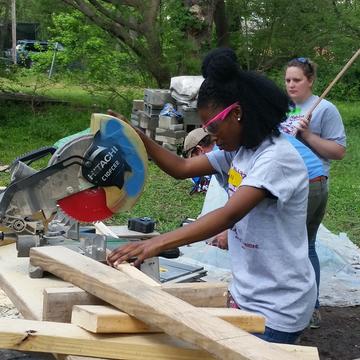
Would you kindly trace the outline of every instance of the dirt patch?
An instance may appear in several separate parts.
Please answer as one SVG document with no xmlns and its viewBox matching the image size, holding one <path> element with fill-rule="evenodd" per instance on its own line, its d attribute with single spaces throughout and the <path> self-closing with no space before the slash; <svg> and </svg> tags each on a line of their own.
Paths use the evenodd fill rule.
<svg viewBox="0 0 360 360">
<path fill-rule="evenodd" d="M 318 347 L 321 360 L 347 360 L 360 359 L 360 306 L 354 307 L 323 307 L 320 309 L 322 318 L 320 329 L 307 329 L 301 337 L 299 345 L 315 346 Z"/>
<path fill-rule="evenodd" d="M 321 360 L 349 360 L 360 359 L 360 306 L 355 307 L 322 307 L 321 312 L 322 320 L 320 329 L 309 329 L 304 332 L 300 340 L 299 345 L 314 346 L 318 347 Z M 44 360 L 51 359 L 50 355 L 44 354 L 28 354 L 15 351 L 0 350 L 0 360 Z M 21 316 L 4 292 L 0 291 L 0 318 L 19 318 Z"/>
</svg>

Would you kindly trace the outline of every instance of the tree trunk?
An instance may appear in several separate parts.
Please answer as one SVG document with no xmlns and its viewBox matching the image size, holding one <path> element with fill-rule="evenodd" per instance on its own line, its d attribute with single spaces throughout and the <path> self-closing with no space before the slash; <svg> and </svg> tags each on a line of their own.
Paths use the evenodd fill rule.
<svg viewBox="0 0 360 360">
<path fill-rule="evenodd" d="M 216 29 L 217 41 L 217 46 L 220 47 L 229 47 L 230 45 L 229 30 L 228 22 L 226 14 L 226 6 L 224 1 L 217 1 L 214 14 L 214 21 Z"/>
</svg>

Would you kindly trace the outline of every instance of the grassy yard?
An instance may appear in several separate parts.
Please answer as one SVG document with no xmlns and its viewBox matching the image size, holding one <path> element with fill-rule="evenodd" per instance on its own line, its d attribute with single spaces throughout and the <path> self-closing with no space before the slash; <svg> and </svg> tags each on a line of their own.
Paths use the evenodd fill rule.
<svg viewBox="0 0 360 360">
<path fill-rule="evenodd" d="M 9 103 L 0 103 L 0 164 L 8 164 L 16 157 L 31 150 L 52 144 L 60 138 L 74 133 L 88 127 L 92 110 L 88 108 L 80 108 L 58 105 L 44 106 L 36 109 L 35 114 L 30 106 Z M 360 168 L 360 123 L 357 119 L 360 109 L 360 102 L 354 103 L 344 103 L 337 103 L 344 119 L 348 140 L 348 149 L 346 158 L 342 161 L 333 162 L 331 171 L 330 196 L 327 213 L 323 223 L 334 233 L 346 232 L 351 239 L 360 246 L 360 182 L 359 178 Z M 129 217 L 149 216 L 157 220 L 157 229 L 162 232 L 177 228 L 185 217 L 196 217 L 200 212 L 204 198 L 203 194 L 188 195 L 192 184 L 188 181 L 177 181 L 166 175 L 152 163 L 149 163 L 149 177 L 143 195 L 132 210 L 118 215 L 111 219 L 108 223 L 126 224 Z M 5 185 L 9 183 L 9 177 L 7 173 L 0 173 L 0 185 Z M 128 104 L 123 103 L 118 105 L 117 109 L 124 112 L 128 112 Z M 104 111 L 108 108 L 104 104 Z M 39 165 L 44 167 L 44 162 Z M 89 104 L 88 99 L 85 104 Z"/>
</svg>

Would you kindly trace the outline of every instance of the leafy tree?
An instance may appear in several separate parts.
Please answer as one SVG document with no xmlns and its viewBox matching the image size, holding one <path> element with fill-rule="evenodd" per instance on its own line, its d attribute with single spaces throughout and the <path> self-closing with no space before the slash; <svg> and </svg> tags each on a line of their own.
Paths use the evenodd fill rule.
<svg viewBox="0 0 360 360">
<path fill-rule="evenodd" d="M 159 86 L 166 86 L 169 81 L 173 64 L 174 55 L 165 51 L 167 46 L 172 49 L 171 40 L 163 30 L 177 23 L 178 27 L 173 29 L 177 40 L 182 37 L 184 43 L 189 51 L 181 52 L 185 49 L 179 40 L 174 46 L 179 47 L 178 51 L 183 58 L 189 55 L 193 58 L 200 55 L 205 42 L 210 45 L 211 37 L 210 37 L 215 11 L 219 9 L 219 15 L 222 8 L 219 4 L 225 2 L 221 0 L 208 1 L 204 0 L 179 2 L 174 0 L 163 2 L 159 0 L 149 0 L 145 1 L 137 0 L 111 0 L 107 1 L 99 0 L 61 0 L 84 14 L 89 19 L 101 28 L 119 40 L 121 44 L 129 49 L 156 80 Z M 217 15 L 217 23 L 222 23 Z"/>
</svg>

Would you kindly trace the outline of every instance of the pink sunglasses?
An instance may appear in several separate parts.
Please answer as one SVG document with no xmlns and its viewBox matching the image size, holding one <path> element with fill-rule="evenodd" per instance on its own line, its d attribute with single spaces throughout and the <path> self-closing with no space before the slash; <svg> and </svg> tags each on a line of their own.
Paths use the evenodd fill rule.
<svg viewBox="0 0 360 360">
<path fill-rule="evenodd" d="M 204 124 L 203 123 L 202 127 L 206 132 L 211 133 L 215 133 L 216 131 L 217 126 L 216 125 L 217 123 L 223 121 L 233 109 L 235 109 L 239 104 L 240 103 L 236 102 L 227 107 Z"/>
</svg>

